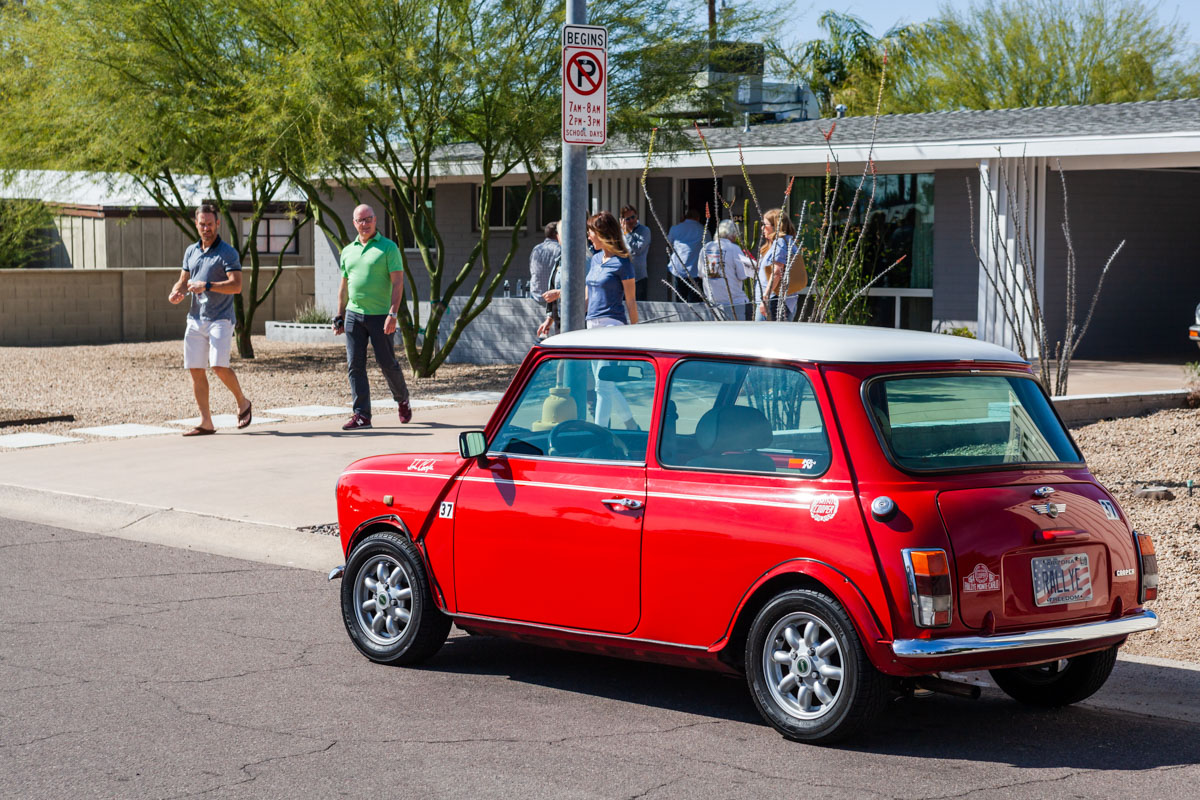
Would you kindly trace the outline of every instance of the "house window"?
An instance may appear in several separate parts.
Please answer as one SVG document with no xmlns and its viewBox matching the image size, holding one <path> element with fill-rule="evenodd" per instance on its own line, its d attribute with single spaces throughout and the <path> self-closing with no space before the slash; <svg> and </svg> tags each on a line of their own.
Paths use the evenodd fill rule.
<svg viewBox="0 0 1200 800">
<path fill-rule="evenodd" d="M 490 227 L 494 229 L 511 229 L 517 226 L 522 206 L 529 191 L 527 186 L 507 186 L 503 187 L 493 186 L 491 190 L 491 200 L 488 212 L 488 222 Z M 478 229 L 479 209 L 481 205 L 482 187 L 477 187 L 475 224 Z"/>
<path fill-rule="evenodd" d="M 427 249 L 436 249 L 436 242 L 430 222 L 434 219 L 435 197 L 435 190 L 431 188 L 426 191 L 425 207 L 427 211 L 426 217 L 417 219 L 417 229 L 415 234 L 406 216 L 402 214 L 397 220 L 388 215 L 385 235 L 405 249 L 417 249 L 418 239 Z M 393 200 L 392 207 L 401 208 L 398 200 Z M 405 192 L 408 196 L 412 190 L 405 188 Z M 398 190 L 393 189 L 393 194 Z"/>
<path fill-rule="evenodd" d="M 264 218 L 259 221 L 256 239 L 256 249 L 259 254 L 300 254 L 300 236 L 293 236 L 297 227 L 295 220 L 287 218 Z M 247 218 L 243 223 L 243 237 L 250 236 L 251 221 Z"/>
<path fill-rule="evenodd" d="M 539 227 L 544 228 L 544 226 L 552 222 L 560 222 L 562 218 L 562 190 L 559 184 L 548 184 L 541 191 Z M 593 187 L 589 182 L 588 189 L 587 215 L 594 213 L 593 197 L 594 197 Z M 612 213 L 617 213 L 615 208 Z"/>
</svg>

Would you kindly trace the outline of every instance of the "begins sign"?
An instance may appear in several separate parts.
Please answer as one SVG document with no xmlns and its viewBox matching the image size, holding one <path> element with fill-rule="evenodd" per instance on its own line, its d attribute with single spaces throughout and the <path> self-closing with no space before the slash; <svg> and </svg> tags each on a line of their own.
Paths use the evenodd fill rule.
<svg viewBox="0 0 1200 800">
<path fill-rule="evenodd" d="M 562 69 L 562 140 L 567 144 L 600 145 L 606 143 L 607 127 L 607 29 L 601 26 L 563 25 Z"/>
</svg>

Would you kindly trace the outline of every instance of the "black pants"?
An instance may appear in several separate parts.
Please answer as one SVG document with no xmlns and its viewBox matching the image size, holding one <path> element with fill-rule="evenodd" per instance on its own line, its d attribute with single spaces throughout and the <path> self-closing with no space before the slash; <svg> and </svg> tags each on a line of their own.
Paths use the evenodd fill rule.
<svg viewBox="0 0 1200 800">
<path fill-rule="evenodd" d="M 702 303 L 706 300 L 703 294 L 703 288 L 702 279 L 698 277 L 683 279 L 677 276 L 672 276 L 672 283 L 679 296 L 683 302 L 694 303 Z M 679 298 L 673 296 L 671 299 L 676 302 Z"/>
<path fill-rule="evenodd" d="M 395 353 L 392 337 L 382 332 L 388 315 L 366 315 L 348 310 L 345 315 L 344 331 L 346 338 L 347 362 L 354 412 L 369 420 L 372 415 L 369 384 L 366 372 L 367 345 L 369 341 L 375 354 L 376 361 L 383 373 L 394 399 L 399 403 L 407 403 L 409 396 L 403 372 Z"/>
</svg>

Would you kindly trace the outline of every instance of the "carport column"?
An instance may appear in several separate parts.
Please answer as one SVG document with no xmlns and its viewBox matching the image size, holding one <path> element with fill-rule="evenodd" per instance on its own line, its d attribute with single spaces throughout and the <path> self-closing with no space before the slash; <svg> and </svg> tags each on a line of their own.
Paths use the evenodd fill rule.
<svg viewBox="0 0 1200 800">
<path fill-rule="evenodd" d="M 1028 358 L 1036 358 L 1038 351 L 1032 320 L 1026 308 L 1026 300 L 1032 300 L 1031 290 L 1036 293 L 1038 307 L 1044 303 L 1045 259 L 1045 188 L 1047 169 L 1045 158 L 998 158 L 981 161 L 979 165 L 979 203 L 975 211 L 978 220 L 977 243 L 979 256 L 978 277 L 977 335 L 979 339 L 1017 350 L 1018 336 L 1024 340 Z M 1029 285 L 1022 256 L 1030 257 L 1029 271 L 1034 277 L 1034 286 Z"/>
<path fill-rule="evenodd" d="M 581 330 L 585 327 L 586 306 L 585 291 L 586 263 L 586 226 L 588 191 L 587 162 L 587 146 L 564 143 L 562 165 L 562 208 L 563 216 L 560 231 L 562 250 L 562 295 L 560 307 L 560 323 L 563 331 Z M 586 24 L 586 0 L 566 0 L 566 24 Z"/>
</svg>

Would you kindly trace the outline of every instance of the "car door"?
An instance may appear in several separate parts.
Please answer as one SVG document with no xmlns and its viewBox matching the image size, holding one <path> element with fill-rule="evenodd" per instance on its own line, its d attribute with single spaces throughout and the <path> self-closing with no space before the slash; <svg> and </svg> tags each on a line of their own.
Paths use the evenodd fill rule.
<svg viewBox="0 0 1200 800">
<path fill-rule="evenodd" d="M 808 371 L 775 363 L 692 358 L 678 362 L 668 376 L 658 446 L 647 473 L 647 506 L 643 552 L 643 611 L 639 637 L 707 647 L 723 636 L 744 593 L 768 570 L 798 559 L 819 560 L 845 570 L 848 565 L 873 571 L 871 551 L 860 520 L 851 477 L 839 448 L 832 447 L 817 389 Z"/>
<path fill-rule="evenodd" d="M 641 533 L 645 501 L 645 459 L 655 387 L 653 363 L 644 360 L 548 357 L 535 368 L 508 417 L 489 444 L 489 453 L 462 473 L 454 516 L 456 596 L 459 613 L 493 618 L 614 633 L 627 633 L 636 628 L 640 614 Z"/>
</svg>

